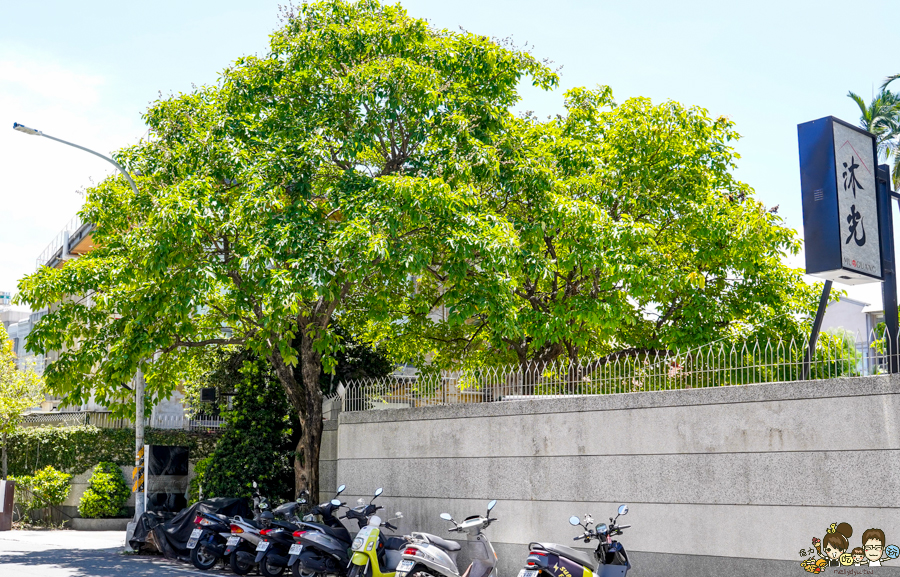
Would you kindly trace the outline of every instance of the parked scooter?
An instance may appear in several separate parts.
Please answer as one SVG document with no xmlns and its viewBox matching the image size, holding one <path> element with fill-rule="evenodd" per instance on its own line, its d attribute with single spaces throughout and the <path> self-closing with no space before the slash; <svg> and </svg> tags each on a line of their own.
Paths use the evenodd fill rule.
<svg viewBox="0 0 900 577">
<path fill-rule="evenodd" d="M 293 535 L 299 528 L 301 521 L 297 516 L 297 512 L 300 506 L 306 503 L 306 499 L 302 498 L 294 503 L 285 503 L 274 510 L 273 514 L 283 518 L 280 520 L 271 520 L 268 527 L 260 531 L 261 538 L 256 547 L 256 556 L 254 561 L 259 567 L 261 574 L 265 577 L 280 577 L 288 566 L 289 550 L 294 543 Z"/>
<path fill-rule="evenodd" d="M 588 527 L 594 523 L 589 515 L 582 520 L 575 516 L 568 519 L 571 525 L 584 527 L 584 533 L 574 538 L 575 541 L 582 540 L 587 543 L 596 538 L 599 542 L 593 557 L 565 546 L 552 543 L 531 543 L 525 569 L 520 572 L 518 577 L 570 577 L 575 576 L 594 577 L 623 577 L 632 566 L 624 547 L 612 537 L 622 534 L 622 530 L 631 525 L 616 525 L 617 518 L 628 513 L 628 506 L 623 504 L 618 509 L 618 514 L 615 519 L 611 518 L 608 526 L 603 523 L 598 524 L 594 530 Z"/>
<path fill-rule="evenodd" d="M 254 480 L 253 508 L 254 514 L 254 520 L 245 519 L 239 516 L 233 518 L 230 525 L 231 535 L 227 540 L 224 556 L 228 558 L 228 562 L 231 569 L 236 575 L 247 575 L 255 565 L 255 550 L 261 539 L 260 531 L 269 527 L 269 523 L 274 520 L 274 514 L 270 511 L 267 499 L 259 493 L 257 484 Z"/>
<path fill-rule="evenodd" d="M 231 531 L 227 517 L 223 515 L 215 515 L 204 513 L 199 513 L 194 520 L 196 527 L 192 532 L 186 547 L 190 550 L 191 563 L 200 570 L 210 570 L 225 553 L 227 539 L 231 536 Z"/>
<path fill-rule="evenodd" d="M 404 537 L 390 536 L 385 536 L 382 531 L 382 527 L 393 530 L 398 529 L 388 521 L 384 521 L 374 513 L 383 507 L 373 505 L 372 501 L 368 505 L 348 511 L 346 517 L 358 519 L 364 515 L 369 515 L 367 525 L 362 528 L 353 541 L 351 546 L 352 554 L 350 561 L 348 577 L 395 577 L 395 570 L 402 557 L 403 551 L 409 539 Z M 375 492 L 373 500 L 383 493 L 383 489 L 379 488 Z M 402 514 L 398 512 L 397 518 L 402 518 Z"/>
<path fill-rule="evenodd" d="M 456 562 L 456 556 L 461 547 L 457 541 L 449 541 L 428 533 L 412 532 L 412 543 L 405 547 L 402 559 L 397 568 L 395 577 L 461 577 Z M 472 562 L 463 574 L 467 577 L 496 577 L 497 556 L 490 541 L 482 531 L 498 519 L 477 515 L 468 517 L 458 525 L 448 513 L 442 513 L 441 518 L 454 523 L 454 527 L 450 528 L 450 532 L 465 532 L 477 545 L 474 549 Z M 492 499 L 487 506 L 487 516 L 498 501 Z"/>
<path fill-rule="evenodd" d="M 335 498 L 329 502 L 321 504 L 313 508 L 308 516 L 303 519 L 298 530 L 292 534 L 296 542 L 290 546 L 288 564 L 295 577 L 306 577 L 312 573 L 327 574 L 345 574 L 349 559 L 348 553 L 352 540 L 349 532 L 334 514 L 345 504 Z M 345 489 L 345 485 L 340 485 L 335 497 L 339 496 Z M 314 516 L 321 516 L 322 523 L 313 522 Z M 367 518 L 359 522 L 361 528 L 365 525 Z"/>
</svg>

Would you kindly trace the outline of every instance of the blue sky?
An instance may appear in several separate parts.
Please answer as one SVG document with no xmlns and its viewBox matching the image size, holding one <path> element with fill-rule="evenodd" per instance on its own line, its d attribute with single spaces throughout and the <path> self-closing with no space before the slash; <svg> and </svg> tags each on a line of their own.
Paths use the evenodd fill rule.
<svg viewBox="0 0 900 577">
<path fill-rule="evenodd" d="M 572 86 L 609 84 L 618 100 L 644 95 L 658 101 L 672 99 L 732 118 L 743 138 L 736 146 L 742 157 L 738 174 L 767 206 L 777 205 L 787 224 L 802 232 L 796 124 L 831 114 L 856 124 L 859 114 L 846 92 L 851 89 L 869 98 L 886 75 L 900 71 L 888 26 L 900 20 L 900 2 L 731 2 L 581 1 L 411 0 L 401 3 L 415 16 L 426 18 L 436 26 L 507 37 L 562 66 L 562 89 L 546 94 L 528 87 L 520 108 L 544 115 L 561 111 L 563 90 Z M 14 290 L 17 279 L 34 269 L 34 258 L 77 211 L 83 199 L 78 192 L 111 172 L 103 161 L 52 142 L 9 130 L 14 120 L 104 152 L 135 142 L 145 131 L 140 116 L 157 94 L 191 90 L 191 84 L 214 83 L 217 73 L 240 55 L 265 51 L 268 34 L 278 26 L 278 0 L 230 1 L 85 2 L 47 1 L 4 3 L 4 24 L 0 36 L 0 125 L 0 196 L 4 217 L 0 233 L 0 290 Z M 880 300 L 876 284 L 850 290 L 851 295 L 870 302 Z"/>
</svg>

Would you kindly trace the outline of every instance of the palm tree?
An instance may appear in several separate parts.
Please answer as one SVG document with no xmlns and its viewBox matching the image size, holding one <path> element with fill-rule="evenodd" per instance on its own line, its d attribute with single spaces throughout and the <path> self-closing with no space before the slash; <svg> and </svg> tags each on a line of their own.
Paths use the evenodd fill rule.
<svg viewBox="0 0 900 577">
<path fill-rule="evenodd" d="M 900 74 L 895 74 L 887 77 L 881 87 L 881 90 L 885 90 L 890 83 L 899 78 L 900 78 Z"/>
<path fill-rule="evenodd" d="M 868 107 L 863 98 L 851 91 L 847 95 L 856 103 L 860 110 L 860 127 L 875 135 L 879 159 L 886 161 L 892 160 L 892 182 L 894 190 L 900 189 L 900 95 L 888 90 L 887 86 L 894 80 L 900 78 L 900 74 L 888 76 L 881 88 L 880 93 L 873 98 Z"/>
</svg>

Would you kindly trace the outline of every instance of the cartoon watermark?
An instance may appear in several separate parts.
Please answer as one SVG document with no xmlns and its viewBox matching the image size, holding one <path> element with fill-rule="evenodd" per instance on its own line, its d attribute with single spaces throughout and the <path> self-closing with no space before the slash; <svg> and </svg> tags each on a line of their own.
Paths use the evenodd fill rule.
<svg viewBox="0 0 900 577">
<path fill-rule="evenodd" d="M 868 568 L 880 566 L 886 561 L 897 559 L 900 555 L 900 548 L 896 545 L 886 545 L 887 541 L 883 529 L 871 528 L 863 532 L 860 545 L 850 549 L 850 540 L 853 534 L 852 526 L 847 523 L 832 523 L 821 540 L 813 536 L 811 549 L 800 549 L 800 557 L 807 557 L 800 564 L 805 571 L 812 573 L 820 573 L 829 567 L 864 567 Z M 842 570 L 837 572 L 848 574 L 864 574 L 860 572 L 852 573 Z M 875 573 L 867 570 L 865 573 Z"/>
</svg>

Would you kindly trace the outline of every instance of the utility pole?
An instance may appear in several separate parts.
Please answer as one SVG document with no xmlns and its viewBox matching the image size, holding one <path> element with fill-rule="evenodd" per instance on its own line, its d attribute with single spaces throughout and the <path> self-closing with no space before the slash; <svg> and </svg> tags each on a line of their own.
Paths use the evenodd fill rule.
<svg viewBox="0 0 900 577">
<path fill-rule="evenodd" d="M 137 467 L 138 462 L 143 460 L 141 456 L 144 445 L 144 380 L 142 372 L 139 367 L 134 380 L 135 404 L 135 462 Z M 45 134 L 39 130 L 30 128 L 18 123 L 14 123 L 13 129 L 25 134 L 41 136 L 60 143 L 76 148 L 94 155 L 112 164 L 126 179 L 135 194 L 140 194 L 132 177 L 121 165 L 111 158 L 85 147 Z M 135 515 L 134 522 L 137 522 L 144 511 L 144 490 L 135 491 Z M 143 483 L 135 486 L 144 489 Z M 65 246 L 64 251 L 69 248 Z"/>
</svg>

